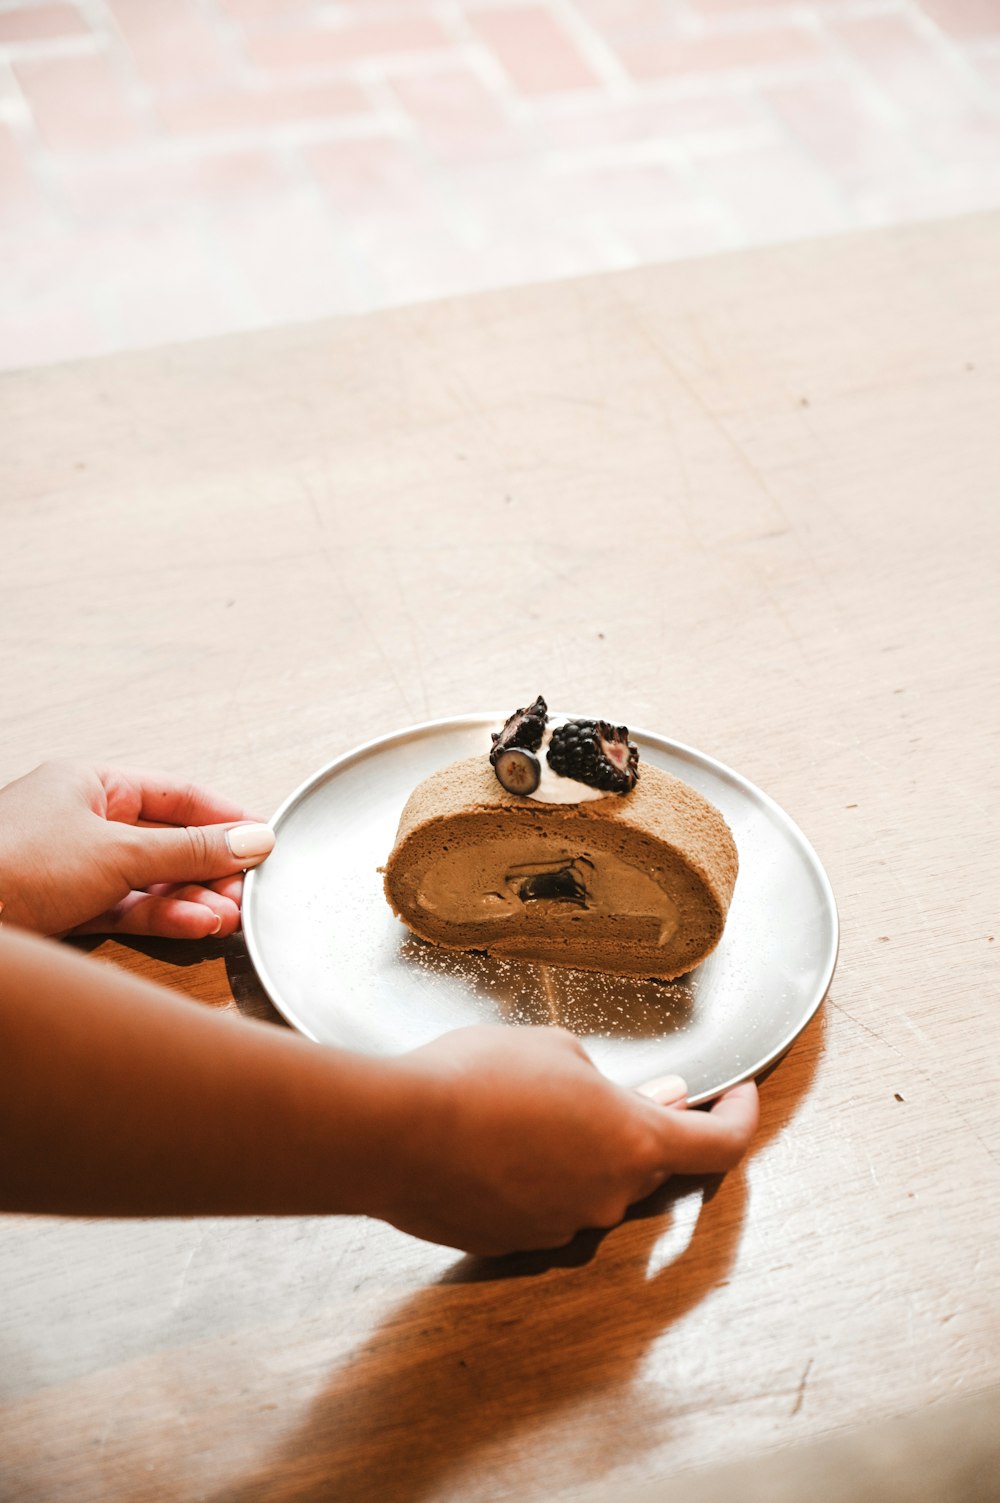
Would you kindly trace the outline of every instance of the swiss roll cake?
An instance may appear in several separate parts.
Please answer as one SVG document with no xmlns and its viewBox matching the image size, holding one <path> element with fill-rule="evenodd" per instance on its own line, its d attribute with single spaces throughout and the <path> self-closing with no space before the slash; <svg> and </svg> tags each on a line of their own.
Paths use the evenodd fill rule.
<svg viewBox="0 0 1000 1503">
<path fill-rule="evenodd" d="M 396 915 L 419 937 L 437 946 L 629 976 L 668 980 L 692 970 L 712 952 L 722 935 L 739 865 L 735 843 L 721 812 L 690 786 L 640 759 L 626 728 L 604 721 L 550 716 L 542 698 L 511 716 L 485 753 L 443 766 L 415 788 L 402 812 L 394 845 L 383 870 L 386 897 Z"/>
</svg>

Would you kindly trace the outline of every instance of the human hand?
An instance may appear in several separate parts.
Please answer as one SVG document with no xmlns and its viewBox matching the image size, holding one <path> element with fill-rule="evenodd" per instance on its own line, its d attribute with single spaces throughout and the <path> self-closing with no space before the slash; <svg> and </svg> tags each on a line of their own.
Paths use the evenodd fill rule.
<svg viewBox="0 0 1000 1503">
<path fill-rule="evenodd" d="M 415 1236 L 485 1255 L 566 1245 L 581 1228 L 609 1228 L 622 1220 L 628 1207 L 660 1187 L 672 1174 L 720 1173 L 736 1165 L 746 1150 L 758 1123 L 758 1096 L 752 1081 L 722 1095 L 708 1112 L 686 1110 L 685 1083 L 672 1076 L 635 1092 L 614 1085 L 593 1066 L 578 1039 L 561 1029 L 476 1026 L 453 1031 L 397 1061 L 415 1093 L 405 1140 L 382 1155 L 389 1177 L 374 1213 Z"/>
<path fill-rule="evenodd" d="M 234 802 L 167 776 L 93 766 L 75 761 L 50 761 L 0 791 L 0 897 L 5 921 L 44 935 L 112 933 L 191 939 L 232 934 L 239 926 L 243 870 L 258 864 L 274 845 L 273 833 Z"/>
</svg>

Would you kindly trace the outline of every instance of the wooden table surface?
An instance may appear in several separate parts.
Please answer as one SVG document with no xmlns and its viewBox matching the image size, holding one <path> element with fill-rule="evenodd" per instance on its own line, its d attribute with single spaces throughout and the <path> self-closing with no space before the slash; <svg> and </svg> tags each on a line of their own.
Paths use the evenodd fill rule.
<svg viewBox="0 0 1000 1503">
<path fill-rule="evenodd" d="M 996 988 L 997 576 L 1000 511 L 1000 217 L 992 216 L 697 262 L 11 375 L 0 379 L 1 780 L 66 753 L 161 766 L 227 790 L 267 814 L 312 771 L 359 742 L 421 720 L 525 702 L 532 695 L 621 713 L 733 765 L 784 805 L 814 843 L 837 891 L 843 929 L 840 963 L 827 1004 L 762 1086 L 763 1127 L 746 1167 L 718 1182 L 680 1181 L 646 1213 L 564 1255 L 479 1263 L 363 1220 L 0 1221 L 0 1497 L 14 1503 L 399 1499 L 470 1503 L 620 1496 L 623 1488 L 985 1388 L 1000 1377 L 1000 1013 Z M 240 943 L 99 945 L 94 964 L 121 964 L 216 1007 L 268 1012 Z"/>
</svg>

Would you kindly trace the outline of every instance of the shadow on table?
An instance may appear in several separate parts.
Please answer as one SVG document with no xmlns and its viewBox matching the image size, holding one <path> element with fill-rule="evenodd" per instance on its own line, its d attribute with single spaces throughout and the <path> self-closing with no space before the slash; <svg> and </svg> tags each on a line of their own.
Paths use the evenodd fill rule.
<svg viewBox="0 0 1000 1503">
<path fill-rule="evenodd" d="M 529 1435 L 571 1409 L 603 1398 L 610 1404 L 630 1386 L 651 1345 L 729 1278 L 739 1247 L 746 1205 L 746 1181 L 742 1171 L 701 1180 L 679 1178 L 632 1210 L 625 1224 L 609 1233 L 583 1233 L 567 1248 L 550 1254 L 525 1254 L 492 1260 L 461 1257 L 440 1280 L 401 1305 L 346 1362 L 336 1368 L 302 1424 L 256 1475 L 218 1493 L 213 1503 L 319 1502 L 364 1503 L 378 1496 L 413 1503 L 520 1432 Z M 762 1124 L 755 1152 L 785 1126 L 810 1088 L 822 1046 L 822 1013 L 811 1024 L 763 1094 Z M 652 1275 L 648 1268 L 664 1238 L 676 1235 L 680 1246 Z M 648 1421 L 662 1433 L 665 1419 L 659 1405 Z M 701 1197 L 692 1227 L 688 1207 L 698 1191 Z M 641 1397 L 628 1394 L 630 1424 Z"/>
</svg>

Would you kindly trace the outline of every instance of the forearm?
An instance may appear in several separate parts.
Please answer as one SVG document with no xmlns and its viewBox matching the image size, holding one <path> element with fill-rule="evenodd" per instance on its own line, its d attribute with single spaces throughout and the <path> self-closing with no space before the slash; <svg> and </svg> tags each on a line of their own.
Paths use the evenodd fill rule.
<svg viewBox="0 0 1000 1503">
<path fill-rule="evenodd" d="M 283 1030 L 207 1011 L 173 994 L 59 946 L 7 930 L 0 939 L 0 1209 L 78 1214 L 132 1215 L 381 1213 L 380 1190 L 393 1142 L 414 1106 L 406 1097 L 405 1074 L 393 1064 L 310 1043 Z"/>
<path fill-rule="evenodd" d="M 611 1083 L 595 1070 L 579 1041 L 560 1029 L 475 1027 L 455 1031 L 394 1060 L 379 1060 L 307 1042 L 291 1032 L 216 1013 L 47 941 L 9 930 L 0 935 L 0 1209 L 93 1215 L 300 1214 L 354 1213 L 378 1216 L 414 1235 L 473 1252 L 493 1253 L 563 1244 L 582 1226 L 611 1226 L 673 1172 L 722 1172 L 739 1161 L 757 1124 L 757 1096 L 752 1083 L 725 1093 L 709 1114 L 676 1109 Z"/>
</svg>

